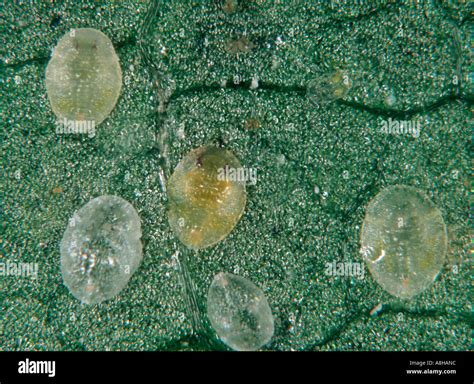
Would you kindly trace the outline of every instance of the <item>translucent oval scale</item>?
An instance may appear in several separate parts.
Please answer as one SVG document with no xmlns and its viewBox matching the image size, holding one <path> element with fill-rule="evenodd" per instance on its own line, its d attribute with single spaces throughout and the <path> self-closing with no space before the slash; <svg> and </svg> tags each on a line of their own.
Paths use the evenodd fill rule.
<svg viewBox="0 0 474 384">
<path fill-rule="evenodd" d="M 222 240 L 230 233 L 242 216 L 246 202 L 245 181 L 233 176 L 232 170 L 242 169 L 240 162 L 230 151 L 212 146 L 203 146 L 192 151 L 180 161 L 169 180 L 168 185 L 169 208 L 168 213 L 170 226 L 182 243 L 193 249 L 199 249 L 211 246 Z"/>
<path fill-rule="evenodd" d="M 71 30 L 62 37 L 55 48 L 46 70 L 46 87 L 48 96 L 53 111 L 61 123 L 80 122 L 91 122 L 96 126 L 106 118 L 114 108 L 119 96 L 122 84 L 122 76 L 120 64 L 112 43 L 106 35 L 95 29 L 85 28 Z"/>
<path fill-rule="evenodd" d="M 405 299 L 411 298 L 421 293 L 431 285 L 441 270 L 443 266 L 447 249 L 447 231 L 441 213 L 428 198 L 425 194 L 413 187 L 401 185 L 395 185 L 382 190 L 368 205 L 361 231 L 361 253 L 364 260 L 373 277 L 384 290 L 397 297 Z"/>
<path fill-rule="evenodd" d="M 335 100 L 344 98 L 347 94 L 352 85 L 350 80 L 348 74 L 343 71 L 338 69 L 338 70 L 313 78 L 308 84 L 307 89 L 307 93 L 308 97 L 314 104 L 323 105 L 327 104 Z"/>
<path fill-rule="evenodd" d="M 262 290 L 246 278 L 222 272 L 215 276 L 208 291 L 207 306 L 207 311 L 210 323 L 221 340 L 231 348 L 238 351 L 252 351 L 260 349 L 270 341 L 274 332 L 274 319 L 269 304 Z"/>
<path fill-rule="evenodd" d="M 132 205 L 120 197 L 105 195 L 93 199 L 77 211 L 71 219 L 62 239 L 60 247 L 61 259 L 61 269 L 64 282 L 74 297 L 87 304 L 96 304 L 112 298 L 125 288 L 130 278 L 139 266 L 142 259 L 141 229 L 140 218 Z"/>
</svg>

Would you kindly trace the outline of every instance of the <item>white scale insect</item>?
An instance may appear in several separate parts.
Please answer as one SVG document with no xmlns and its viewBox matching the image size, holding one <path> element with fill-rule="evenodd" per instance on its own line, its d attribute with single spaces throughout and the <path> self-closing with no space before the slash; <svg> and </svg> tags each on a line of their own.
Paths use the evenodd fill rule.
<svg viewBox="0 0 474 384">
<path fill-rule="evenodd" d="M 447 250 L 447 231 L 441 213 L 423 193 L 415 188 L 403 185 L 395 185 L 382 190 L 368 205 L 365 218 L 361 230 L 361 254 L 375 280 L 379 283 L 382 288 L 391 294 L 400 298 L 409 299 L 421 293 L 431 285 L 442 268 Z"/>
<path fill-rule="evenodd" d="M 118 196 L 101 196 L 92 200 L 76 212 L 65 232 L 61 244 L 61 268 L 64 282 L 74 296 L 81 301 L 87 304 L 95 304 L 112 298 L 125 288 L 130 278 L 139 265 L 142 259 L 141 228 L 139 216 L 131 204 Z"/>
<path fill-rule="evenodd" d="M 274 321 L 270 306 L 262 290 L 250 281 L 242 277 L 228 273 L 220 273 L 215 276 L 208 292 L 207 305 L 207 312 L 212 326 L 222 341 L 234 350 L 243 351 L 251 351 L 259 349 L 270 341 L 274 332 Z"/>
</svg>

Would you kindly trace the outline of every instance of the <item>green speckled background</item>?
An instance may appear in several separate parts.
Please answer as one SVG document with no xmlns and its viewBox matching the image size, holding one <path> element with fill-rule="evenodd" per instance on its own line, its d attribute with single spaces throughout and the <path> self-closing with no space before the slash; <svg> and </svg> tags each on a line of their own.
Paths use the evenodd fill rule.
<svg viewBox="0 0 474 384">
<path fill-rule="evenodd" d="M 415 5 L 411 2 L 354 2 L 240 1 L 225 5 L 223 1 L 158 1 L 150 3 L 138 1 L 33 3 L 7 0 L 0 8 L 0 109 L 2 114 L 0 196 L 0 262 L 38 262 L 39 278 L 0 276 L 0 350 L 224 350 L 206 321 L 206 293 L 214 275 L 223 270 L 251 279 L 265 292 L 275 317 L 275 334 L 267 350 L 467 350 L 471 343 L 471 275 L 469 264 L 470 117 L 473 100 L 471 34 L 473 19 L 468 1 L 455 5 L 448 1 Z M 359 262 L 359 232 L 367 204 L 385 185 L 408 184 L 423 190 L 441 211 L 449 231 L 449 247 L 445 267 L 432 287 L 411 301 L 401 301 L 384 292 L 366 271 L 365 279 L 325 275 L 325 262 Z M 102 194 L 116 194 L 133 203 L 142 218 L 144 261 L 124 291 L 113 300 L 91 307 L 78 303 L 63 284 L 60 269 L 59 243 L 70 216 L 91 199 Z M 257 169 L 257 185 L 248 187 L 247 211 L 232 233 L 221 243 L 200 252 L 187 251 L 173 236 L 167 222 L 165 194 L 160 182 L 189 150 L 204 144 L 222 145 L 233 151 L 245 166 Z M 97 136 L 57 135 L 44 83 L 45 69 L 55 44 L 70 28 L 95 27 L 111 37 L 121 62 L 124 80 L 121 96 L 112 114 L 97 129 Z M 308 99 L 307 85 L 339 69 L 349 76 L 352 86 L 341 100 Z M 379 127 L 387 118 L 421 121 L 420 137 L 383 134 Z M 236 54 L 228 45 L 239 38 L 250 48 Z M 369 315 L 377 304 L 384 304 L 379 314 Z M 249 121 L 258 121 L 259 128 L 249 129 Z M 258 79 L 258 89 L 249 89 L 253 79 Z"/>
</svg>

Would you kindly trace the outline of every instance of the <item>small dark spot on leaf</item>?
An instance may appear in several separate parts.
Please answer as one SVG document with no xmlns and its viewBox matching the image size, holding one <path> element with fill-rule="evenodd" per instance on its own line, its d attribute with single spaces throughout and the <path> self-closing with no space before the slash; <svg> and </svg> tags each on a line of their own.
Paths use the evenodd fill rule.
<svg viewBox="0 0 474 384">
<path fill-rule="evenodd" d="M 55 28 L 60 24 L 61 20 L 61 16 L 59 15 L 53 15 L 53 16 L 50 22 L 50 28 Z"/>
</svg>

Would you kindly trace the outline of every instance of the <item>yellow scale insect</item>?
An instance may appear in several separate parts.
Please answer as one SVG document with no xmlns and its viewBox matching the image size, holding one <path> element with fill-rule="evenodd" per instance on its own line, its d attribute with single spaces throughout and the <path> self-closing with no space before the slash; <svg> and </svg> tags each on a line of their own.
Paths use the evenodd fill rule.
<svg viewBox="0 0 474 384">
<path fill-rule="evenodd" d="M 169 206 L 168 215 L 171 228 L 183 244 L 192 249 L 201 249 L 214 245 L 223 239 L 230 233 L 242 216 L 246 202 L 245 180 L 235 180 L 222 177 L 222 169 L 232 169 L 237 170 L 242 168 L 240 162 L 230 151 L 212 146 L 203 146 L 192 151 L 180 161 L 168 182 Z"/>
</svg>

